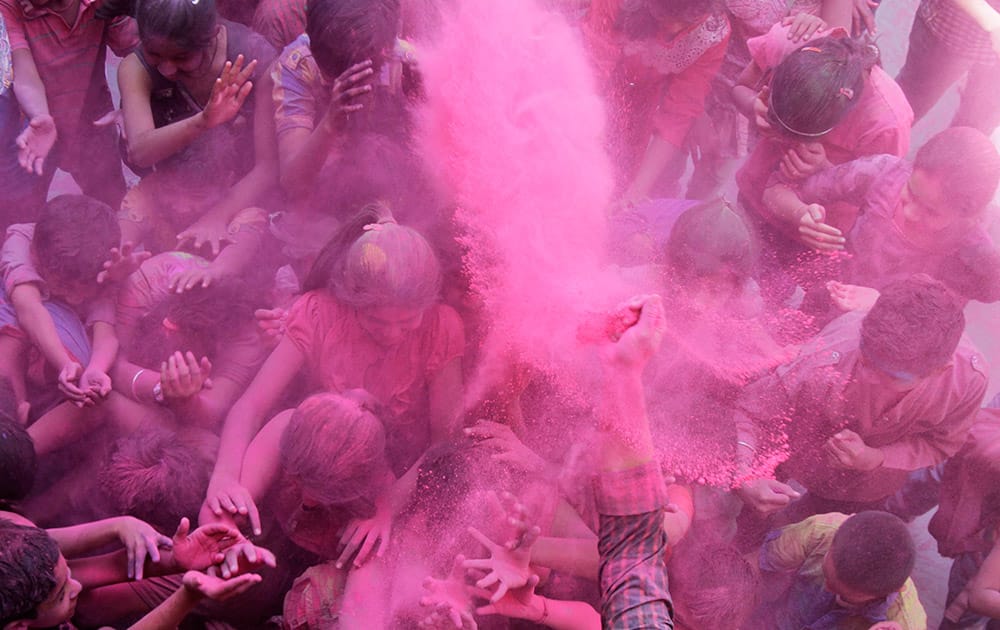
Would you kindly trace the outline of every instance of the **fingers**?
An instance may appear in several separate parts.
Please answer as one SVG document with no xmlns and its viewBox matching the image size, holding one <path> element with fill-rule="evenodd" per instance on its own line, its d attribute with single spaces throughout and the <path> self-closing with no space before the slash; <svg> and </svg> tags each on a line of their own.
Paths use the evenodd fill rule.
<svg viewBox="0 0 1000 630">
<path fill-rule="evenodd" d="M 469 526 L 467 530 L 469 534 L 482 544 L 484 547 L 492 552 L 498 549 L 498 545 L 473 526 Z"/>
<path fill-rule="evenodd" d="M 467 569 L 477 569 L 490 570 L 493 566 L 492 560 L 488 559 L 468 559 L 463 562 L 463 567 Z"/>
<path fill-rule="evenodd" d="M 173 537 L 175 539 L 181 539 L 186 538 L 190 530 L 190 520 L 186 517 L 182 517 L 177 529 Z"/>
</svg>

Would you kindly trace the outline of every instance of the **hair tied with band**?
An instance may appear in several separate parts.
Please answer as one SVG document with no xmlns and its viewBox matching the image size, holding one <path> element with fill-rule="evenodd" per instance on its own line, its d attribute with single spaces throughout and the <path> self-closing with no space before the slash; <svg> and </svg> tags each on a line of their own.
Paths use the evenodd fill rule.
<svg viewBox="0 0 1000 630">
<path fill-rule="evenodd" d="M 804 47 L 800 49 L 805 52 L 810 52 L 821 53 L 823 52 L 821 48 L 811 46 L 807 47 Z"/>
<path fill-rule="evenodd" d="M 843 87 L 839 89 L 839 94 L 845 97 L 849 100 L 853 100 L 854 96 L 854 90 L 847 87 Z"/>
</svg>

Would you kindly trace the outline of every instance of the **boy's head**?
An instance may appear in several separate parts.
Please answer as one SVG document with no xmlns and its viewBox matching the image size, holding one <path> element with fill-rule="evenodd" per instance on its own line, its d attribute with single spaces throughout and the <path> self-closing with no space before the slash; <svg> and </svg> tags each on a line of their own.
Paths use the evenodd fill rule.
<svg viewBox="0 0 1000 630">
<path fill-rule="evenodd" d="M 306 7 L 306 32 L 310 40 L 310 49 L 317 65 L 326 79 L 332 81 L 353 65 L 369 59 L 377 76 L 385 55 L 393 49 L 400 21 L 400 0 L 311 0 Z"/>
<path fill-rule="evenodd" d="M 671 591 L 675 597 L 675 620 L 678 630 L 736 630 L 740 628 L 755 608 L 758 582 L 758 577 L 752 566 L 734 547 L 721 545 L 700 546 L 696 545 L 682 545 L 677 547 L 668 567 Z"/>
<path fill-rule="evenodd" d="M 874 600 L 882 599 L 902 588 L 914 567 L 916 552 L 914 544 L 903 521 L 890 513 L 878 511 L 867 511 L 856 514 L 845 520 L 835 534 L 831 547 L 824 560 L 823 569 L 827 589 L 836 595 L 840 604 L 848 607 L 859 606 Z"/>
<path fill-rule="evenodd" d="M 933 136 L 917 153 L 911 178 L 901 196 L 901 209 L 906 220 L 929 231 L 939 232 L 958 220 L 975 220 L 979 218 L 993 197 L 1000 182 L 1000 155 L 988 136 L 976 129 L 968 127 L 952 127 Z"/>
<path fill-rule="evenodd" d="M 120 246 L 121 232 L 114 211 L 104 203 L 83 195 L 61 195 L 47 202 L 36 224 L 33 239 L 33 248 L 39 271 L 52 295 L 71 303 L 77 303 L 95 295 L 98 288 L 97 276 L 103 269 L 103 263 L 109 259 L 111 249 Z"/>
<path fill-rule="evenodd" d="M 217 448 L 217 438 L 209 432 L 190 430 L 182 434 L 161 430 L 152 432 L 141 432 L 117 442 L 108 464 L 101 472 L 100 484 L 116 512 L 136 517 L 149 523 L 165 534 L 172 533 L 182 515 L 194 519 L 198 513 L 209 482 Z"/>
<path fill-rule="evenodd" d="M 0 503 L 22 500 L 30 491 L 34 481 L 37 465 L 33 441 L 25 429 L 14 419 L 0 414 Z"/>
<path fill-rule="evenodd" d="M 75 611 L 77 598 L 82 588 L 81 584 L 72 578 L 68 566 L 55 541 L 43 529 L 18 525 L 0 518 L 0 627 L 4 630 L 17 630 L 53 627 L 70 620 Z"/>
<path fill-rule="evenodd" d="M 910 389 L 920 380 L 948 364 L 957 347 L 965 328 L 963 301 L 942 283 L 924 274 L 918 274 L 893 283 L 882 289 L 880 297 L 861 323 L 860 338 L 860 349 L 865 369 L 876 376 L 890 378 L 902 388 Z"/>
</svg>

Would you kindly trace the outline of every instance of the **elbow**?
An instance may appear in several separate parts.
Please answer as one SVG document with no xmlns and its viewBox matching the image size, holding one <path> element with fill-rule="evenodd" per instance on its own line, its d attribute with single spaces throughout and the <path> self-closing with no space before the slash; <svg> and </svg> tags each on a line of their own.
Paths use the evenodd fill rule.
<svg viewBox="0 0 1000 630">
<path fill-rule="evenodd" d="M 128 139 L 126 146 L 126 152 L 130 167 L 131 166 L 143 169 L 153 168 L 157 162 L 146 148 L 141 137 L 136 139 Z"/>
<path fill-rule="evenodd" d="M 968 592 L 968 606 L 969 610 L 978 615 L 982 615 L 989 616 L 991 612 L 990 607 L 992 599 L 1000 594 L 995 591 L 981 588 L 971 588 Z"/>
</svg>

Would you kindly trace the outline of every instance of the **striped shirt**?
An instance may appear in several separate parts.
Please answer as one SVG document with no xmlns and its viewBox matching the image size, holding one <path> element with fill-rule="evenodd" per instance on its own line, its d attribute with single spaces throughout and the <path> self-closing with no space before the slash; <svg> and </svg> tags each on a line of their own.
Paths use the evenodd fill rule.
<svg viewBox="0 0 1000 630">
<path fill-rule="evenodd" d="M 917 18 L 922 20 L 931 32 L 948 48 L 960 56 L 969 58 L 978 63 L 995 64 L 1000 60 L 992 47 L 990 35 L 981 27 L 953 0 L 922 0 L 917 10 Z M 994 9 L 1000 10 L 1000 0 L 987 0 Z"/>
</svg>

